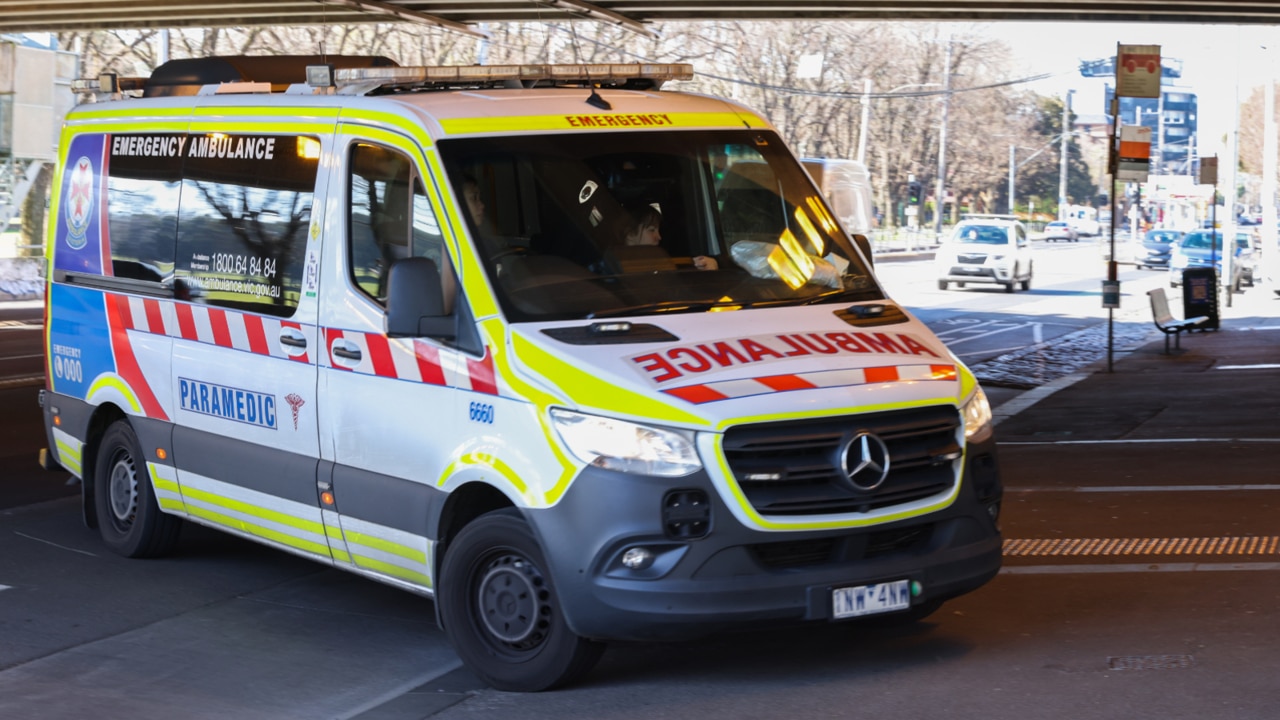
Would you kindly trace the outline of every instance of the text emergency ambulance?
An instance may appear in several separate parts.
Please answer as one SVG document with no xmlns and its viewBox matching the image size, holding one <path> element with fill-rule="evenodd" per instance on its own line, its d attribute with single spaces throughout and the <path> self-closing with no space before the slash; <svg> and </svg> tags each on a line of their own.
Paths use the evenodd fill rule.
<svg viewBox="0 0 1280 720">
<path fill-rule="evenodd" d="M 46 467 L 63 467 L 82 481 L 85 519 L 115 552 L 136 558 L 172 551 L 184 518 L 434 598 L 439 622 L 467 666 L 498 689 L 540 690 L 568 682 L 591 668 L 608 640 L 690 637 L 724 629 L 875 616 L 914 620 L 991 579 L 1001 564 L 1000 483 L 989 406 L 972 373 L 918 320 L 885 296 L 864 253 L 841 230 L 804 170 L 761 116 L 724 100 L 659 90 L 664 80 L 692 78 L 689 65 L 399 67 L 381 58 L 265 58 L 172 60 L 148 78 L 105 78 L 106 90 L 141 89 L 143 97 L 82 105 L 69 114 L 62 134 L 48 247 Z M 661 245 L 626 244 L 638 207 L 661 210 Z M 714 269 L 694 269 L 697 255 L 714 259 Z"/>
</svg>

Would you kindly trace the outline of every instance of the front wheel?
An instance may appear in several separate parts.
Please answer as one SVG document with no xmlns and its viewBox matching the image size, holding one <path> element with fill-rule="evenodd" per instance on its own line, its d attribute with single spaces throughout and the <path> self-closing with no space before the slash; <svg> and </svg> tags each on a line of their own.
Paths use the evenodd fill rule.
<svg viewBox="0 0 1280 720">
<path fill-rule="evenodd" d="M 111 425 L 103 436 L 96 458 L 94 469 L 94 503 L 100 534 L 106 544 L 117 554 L 134 558 L 162 556 L 170 552 L 176 544 L 181 527 L 181 518 L 161 513 L 146 468 L 146 462 L 136 435 L 128 422 L 121 420 Z"/>
<path fill-rule="evenodd" d="M 948 289 L 949 285 L 948 281 L 944 280 L 939 280 L 937 284 L 938 284 L 938 289 L 944 291 Z"/>
<path fill-rule="evenodd" d="M 446 548 L 437 597 L 445 632 L 466 666 L 496 689 L 508 691 L 542 691 L 572 682 L 590 670 L 601 656 L 605 645 L 574 635 L 565 619 L 541 549 L 528 524 L 512 508 L 488 513 L 468 524 Z"/>
</svg>

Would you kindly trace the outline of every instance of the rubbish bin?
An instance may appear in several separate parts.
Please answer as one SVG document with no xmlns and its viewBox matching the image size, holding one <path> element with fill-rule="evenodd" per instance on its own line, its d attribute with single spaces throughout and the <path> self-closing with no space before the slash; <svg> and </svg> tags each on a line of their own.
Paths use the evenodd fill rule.
<svg viewBox="0 0 1280 720">
<path fill-rule="evenodd" d="M 1183 318 L 1202 316 L 1209 317 L 1208 321 L 1197 326 L 1198 330 L 1219 329 L 1219 308 L 1217 274 L 1216 269 L 1211 267 L 1186 268 L 1182 275 L 1183 299 Z"/>
</svg>

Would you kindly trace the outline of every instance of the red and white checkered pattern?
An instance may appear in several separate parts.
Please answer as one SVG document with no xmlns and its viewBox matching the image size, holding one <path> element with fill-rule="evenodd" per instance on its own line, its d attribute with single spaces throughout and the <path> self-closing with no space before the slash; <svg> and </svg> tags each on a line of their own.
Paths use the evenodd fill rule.
<svg viewBox="0 0 1280 720">
<path fill-rule="evenodd" d="M 955 365 L 917 364 L 819 371 L 809 373 L 777 375 L 707 383 L 665 389 L 664 392 L 694 404 L 699 404 L 771 393 L 895 382 L 932 381 L 954 381 L 958 378 Z"/>
<path fill-rule="evenodd" d="M 110 297 L 119 311 L 125 329 L 209 344 L 276 358 L 305 362 L 312 362 L 312 352 L 304 351 L 296 355 L 287 354 L 277 339 L 283 328 L 293 328 L 307 336 L 308 347 L 316 347 L 310 328 L 294 322 L 191 303 L 117 295 Z M 423 341 L 389 340 L 385 335 L 321 328 L 325 348 L 332 348 L 334 341 L 344 340 L 361 350 L 361 360 L 354 366 L 333 357 L 328 349 L 318 357 L 329 366 L 339 370 L 457 388 L 496 395 L 497 391 L 492 356 L 488 353 L 478 361 L 457 353 L 445 352 Z"/>
<path fill-rule="evenodd" d="M 325 328 L 323 332 L 325 336 L 325 346 L 330 352 L 329 363 L 332 367 L 353 372 L 451 387 L 496 395 L 497 391 L 492 355 L 488 353 L 480 360 L 474 360 L 459 353 L 445 351 L 420 340 L 390 340 L 385 335 Z M 349 361 L 334 357 L 332 353 L 335 343 L 344 341 L 360 351 L 361 359 L 357 365 L 351 366 Z"/>
</svg>

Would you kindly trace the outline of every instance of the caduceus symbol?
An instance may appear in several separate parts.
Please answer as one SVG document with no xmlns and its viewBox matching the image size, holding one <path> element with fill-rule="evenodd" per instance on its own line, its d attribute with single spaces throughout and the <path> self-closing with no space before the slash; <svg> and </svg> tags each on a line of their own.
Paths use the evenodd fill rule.
<svg viewBox="0 0 1280 720">
<path fill-rule="evenodd" d="M 300 396 L 295 393 L 291 393 L 285 397 L 291 408 L 294 428 L 297 430 L 298 426 L 300 408 L 305 404 L 305 400 Z"/>
</svg>

